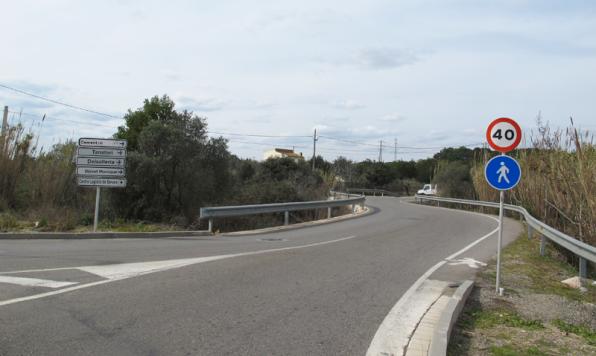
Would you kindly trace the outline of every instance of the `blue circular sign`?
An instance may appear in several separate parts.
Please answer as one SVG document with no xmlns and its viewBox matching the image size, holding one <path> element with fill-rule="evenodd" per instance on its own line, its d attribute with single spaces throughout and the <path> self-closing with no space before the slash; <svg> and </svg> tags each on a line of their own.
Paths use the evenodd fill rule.
<svg viewBox="0 0 596 356">
<path fill-rule="evenodd" d="M 514 159 L 505 155 L 499 155 L 501 156 L 496 156 L 487 162 L 485 166 L 485 178 L 489 185 L 498 190 L 508 190 L 514 187 L 519 183 L 521 176 L 521 169 L 519 163 Z"/>
</svg>

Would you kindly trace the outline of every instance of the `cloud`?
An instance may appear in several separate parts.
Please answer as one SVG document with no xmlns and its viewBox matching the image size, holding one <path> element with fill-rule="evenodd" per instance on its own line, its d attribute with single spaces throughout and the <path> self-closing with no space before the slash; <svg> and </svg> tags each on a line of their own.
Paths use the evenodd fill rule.
<svg viewBox="0 0 596 356">
<path fill-rule="evenodd" d="M 389 122 L 393 123 L 402 122 L 406 120 L 406 117 L 402 115 L 396 113 L 393 113 L 385 115 L 379 119 L 381 120 L 379 121 Z"/>
<path fill-rule="evenodd" d="M 366 107 L 365 105 L 352 100 L 344 100 L 342 101 L 338 101 L 333 103 L 333 106 L 338 109 L 349 110 L 354 110 L 361 109 Z"/>
<path fill-rule="evenodd" d="M 180 108 L 195 112 L 205 112 L 218 111 L 223 109 L 227 107 L 228 103 L 222 100 L 214 98 L 203 98 L 197 99 L 189 97 L 178 97 L 177 102 Z"/>
<path fill-rule="evenodd" d="M 380 70 L 396 68 L 397 67 L 413 64 L 421 60 L 419 57 L 413 50 L 392 48 L 370 48 L 361 50 L 354 56 L 353 61 L 354 64 L 364 69 Z"/>
<path fill-rule="evenodd" d="M 46 96 L 54 92 L 58 89 L 58 85 L 40 84 L 31 82 L 24 80 L 17 80 L 13 81 L 9 81 L 5 83 L 8 86 L 28 92 L 38 95 L 42 96 Z"/>
<path fill-rule="evenodd" d="M 40 109 L 40 110 L 52 108 L 56 105 L 45 101 L 29 99 L 22 99 L 15 96 L 6 96 L 0 95 L 0 100 L 8 105 L 11 111 L 17 111 L 22 109 L 24 111 Z"/>
</svg>

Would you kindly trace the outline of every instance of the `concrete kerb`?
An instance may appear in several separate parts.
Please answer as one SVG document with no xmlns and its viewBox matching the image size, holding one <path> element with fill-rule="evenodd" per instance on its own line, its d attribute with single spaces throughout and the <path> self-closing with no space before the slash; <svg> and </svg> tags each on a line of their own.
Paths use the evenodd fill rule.
<svg viewBox="0 0 596 356">
<path fill-rule="evenodd" d="M 207 231 L 172 231 L 168 232 L 106 232 L 84 233 L 45 232 L 33 233 L 0 233 L 0 240 L 6 239 L 7 240 L 42 239 L 62 239 L 66 240 L 71 239 L 104 239 L 127 238 L 156 238 L 202 236 L 212 236 L 212 234 Z"/>
<path fill-rule="evenodd" d="M 434 329 L 428 355 L 435 356 L 443 356 L 447 354 L 447 349 L 449 340 L 453 327 L 457 321 L 467 299 L 473 288 L 474 282 L 471 280 L 466 280 L 461 284 L 453 294 Z"/>
</svg>

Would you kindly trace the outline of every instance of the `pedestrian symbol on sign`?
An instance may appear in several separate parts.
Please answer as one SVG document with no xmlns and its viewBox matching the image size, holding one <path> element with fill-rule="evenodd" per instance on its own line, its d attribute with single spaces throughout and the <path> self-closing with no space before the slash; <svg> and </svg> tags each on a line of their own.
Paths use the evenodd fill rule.
<svg viewBox="0 0 596 356">
<path fill-rule="evenodd" d="M 488 183 L 494 188 L 500 190 L 507 190 L 512 188 L 517 185 L 521 177 L 521 170 L 519 165 L 516 160 L 508 156 L 503 155 L 499 155 L 488 161 L 485 167 L 485 176 Z"/>
<path fill-rule="evenodd" d="M 501 166 L 497 172 L 499 175 L 498 179 L 498 183 L 502 183 L 500 182 L 504 179 L 507 183 L 511 183 L 510 182 L 508 178 L 507 175 L 509 172 L 509 170 L 505 164 L 505 162 L 500 162 L 500 166 Z"/>
</svg>

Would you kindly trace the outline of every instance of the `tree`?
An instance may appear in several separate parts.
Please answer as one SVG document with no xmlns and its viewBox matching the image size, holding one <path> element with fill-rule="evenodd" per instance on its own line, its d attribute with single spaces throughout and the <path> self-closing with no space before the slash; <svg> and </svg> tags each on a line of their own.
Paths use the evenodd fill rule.
<svg viewBox="0 0 596 356">
<path fill-rule="evenodd" d="M 433 183 L 438 184 L 441 195 L 456 198 L 473 198 L 475 193 L 475 192 L 470 173 L 470 166 L 463 162 L 459 161 L 443 161 L 439 162 L 436 175 L 433 180 Z"/>
<path fill-rule="evenodd" d="M 424 159 L 416 161 L 416 179 L 420 182 L 425 183 L 429 183 L 433 176 L 436 166 L 436 160 L 432 158 Z"/>
<path fill-rule="evenodd" d="M 174 108 L 174 104 L 166 95 L 161 98 L 155 97 L 145 101 L 143 107 L 126 115 L 126 125 L 119 128 L 116 137 L 129 140 L 129 153 L 127 162 L 128 186 L 121 192 L 115 192 L 116 209 L 123 210 L 125 217 L 161 221 L 181 215 L 186 217 L 187 222 L 192 222 L 198 214 L 199 208 L 203 203 L 221 201 L 229 190 L 230 178 L 228 166 L 230 159 L 226 140 L 222 138 L 208 138 L 206 134 L 207 125 L 206 120 L 187 111 L 177 112 Z"/>
</svg>

